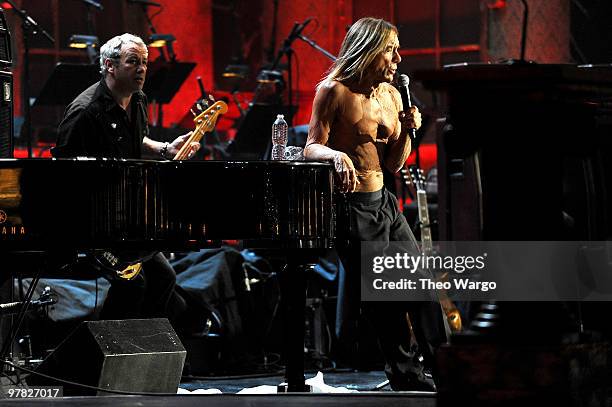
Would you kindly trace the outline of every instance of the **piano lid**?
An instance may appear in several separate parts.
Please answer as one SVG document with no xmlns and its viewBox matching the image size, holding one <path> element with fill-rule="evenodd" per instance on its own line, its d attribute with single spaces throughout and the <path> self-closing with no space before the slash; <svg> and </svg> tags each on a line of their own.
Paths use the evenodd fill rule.
<svg viewBox="0 0 612 407">
<path fill-rule="evenodd" d="M 595 85 L 600 92 L 612 93 L 612 65 L 585 65 L 563 64 L 499 64 L 477 63 L 450 64 L 442 69 L 432 70 L 423 70 L 415 71 L 413 79 L 422 82 L 426 88 L 436 90 L 452 88 L 477 87 L 540 87 L 544 87 L 566 85 L 587 87 Z"/>
</svg>

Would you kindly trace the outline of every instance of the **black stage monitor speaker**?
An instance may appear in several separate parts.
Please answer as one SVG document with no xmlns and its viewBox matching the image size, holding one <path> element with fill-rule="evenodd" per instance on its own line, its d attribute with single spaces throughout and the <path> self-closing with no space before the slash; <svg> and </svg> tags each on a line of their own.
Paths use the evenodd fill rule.
<svg viewBox="0 0 612 407">
<path fill-rule="evenodd" d="M 135 392 L 176 393 L 186 356 L 186 351 L 167 319 L 87 321 L 78 326 L 38 367 L 37 372 L 70 381 L 111 390 Z M 110 393 L 61 383 L 32 374 L 27 380 L 28 385 L 63 386 L 64 396 L 87 395 L 113 395 Z"/>
<path fill-rule="evenodd" d="M 0 101 L 0 158 L 13 158 L 13 76 L 11 72 L 3 71 L 0 70 L 0 90 L 1 94 Z"/>
</svg>

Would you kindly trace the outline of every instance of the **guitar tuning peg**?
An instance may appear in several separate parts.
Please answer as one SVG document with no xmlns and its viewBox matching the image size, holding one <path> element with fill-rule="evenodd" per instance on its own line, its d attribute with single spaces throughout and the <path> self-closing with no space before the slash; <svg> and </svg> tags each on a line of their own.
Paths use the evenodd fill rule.
<svg viewBox="0 0 612 407">
<path fill-rule="evenodd" d="M 196 103 L 197 110 L 198 109 L 201 113 L 203 110 L 202 105 L 198 102 L 199 103 Z"/>
<path fill-rule="evenodd" d="M 190 111 L 194 117 L 197 117 L 197 114 L 192 110 L 194 109 L 190 109 Z"/>
</svg>

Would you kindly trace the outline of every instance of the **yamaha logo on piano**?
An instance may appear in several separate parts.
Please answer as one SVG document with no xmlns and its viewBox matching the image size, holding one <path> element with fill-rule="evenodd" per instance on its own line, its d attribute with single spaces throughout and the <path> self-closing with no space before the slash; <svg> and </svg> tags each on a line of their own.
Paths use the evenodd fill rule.
<svg viewBox="0 0 612 407">
<path fill-rule="evenodd" d="M 0 209 L 0 236 L 4 237 L 7 236 L 25 236 L 26 233 L 24 225 L 5 225 L 8 218 L 7 213 L 3 210 Z"/>
<path fill-rule="evenodd" d="M 25 236 L 26 232 L 24 226 L 2 226 L 0 230 L 0 234 L 3 236 Z"/>
</svg>

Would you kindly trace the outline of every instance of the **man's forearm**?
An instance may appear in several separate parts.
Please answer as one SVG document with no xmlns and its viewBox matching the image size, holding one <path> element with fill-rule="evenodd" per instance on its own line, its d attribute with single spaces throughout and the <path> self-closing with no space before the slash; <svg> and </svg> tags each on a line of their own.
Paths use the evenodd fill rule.
<svg viewBox="0 0 612 407">
<path fill-rule="evenodd" d="M 150 157 L 154 157 L 156 158 L 161 156 L 161 151 L 166 143 L 153 140 L 144 136 L 142 146 L 143 155 Z"/>
<path fill-rule="evenodd" d="M 333 161 L 339 152 L 324 145 L 316 143 L 305 146 L 304 154 L 305 158 L 309 160 L 329 161 Z"/>
<path fill-rule="evenodd" d="M 390 172 L 395 173 L 401 169 L 406 161 L 411 151 L 411 141 L 408 132 L 402 132 L 396 140 L 390 141 L 387 147 L 385 157 L 385 166 Z"/>
</svg>

